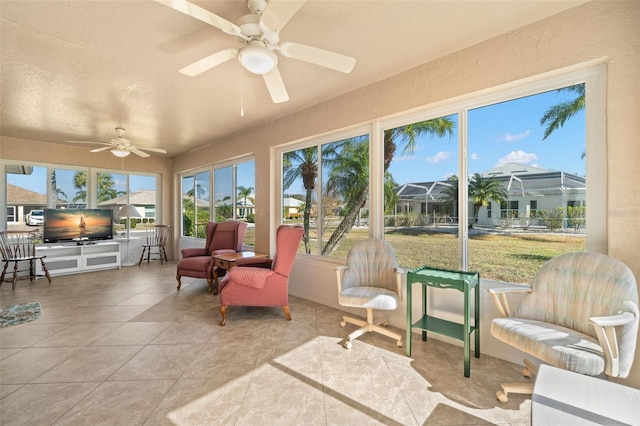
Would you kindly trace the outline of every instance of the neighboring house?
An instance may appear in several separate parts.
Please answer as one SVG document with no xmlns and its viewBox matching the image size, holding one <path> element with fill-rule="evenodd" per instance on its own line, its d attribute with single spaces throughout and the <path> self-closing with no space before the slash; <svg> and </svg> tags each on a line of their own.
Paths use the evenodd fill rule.
<svg viewBox="0 0 640 426">
<path fill-rule="evenodd" d="M 533 218 L 539 210 L 551 210 L 558 207 L 586 207 L 586 178 L 559 171 L 555 171 L 514 163 L 508 163 L 480 174 L 485 178 L 493 178 L 500 182 L 507 192 L 507 201 L 501 205 L 492 201 L 489 206 L 480 208 L 477 225 L 499 225 L 499 221 L 510 214 L 519 218 Z M 446 189 L 451 186 L 451 182 L 443 181 L 431 181 L 429 182 L 411 183 L 400 186 L 395 189 L 398 196 L 397 213 L 417 212 L 423 215 L 447 215 L 457 222 L 457 207 L 443 201 Z M 470 200 L 469 213 L 474 212 Z"/>
<path fill-rule="evenodd" d="M 236 203 L 236 217 L 241 218 L 247 218 L 247 216 L 255 214 L 255 207 L 250 198 L 238 200 Z"/>
<path fill-rule="evenodd" d="M 298 199 L 291 197 L 283 197 L 283 207 L 284 213 L 283 211 L 284 218 L 298 218 L 301 216 L 300 212 L 301 206 L 305 203 Z"/>
<path fill-rule="evenodd" d="M 41 210 L 47 208 L 47 196 L 18 186 L 7 183 L 7 205 L 6 209 L 7 213 L 7 224 L 21 224 L 25 223 L 25 218 L 30 211 L 35 210 Z M 58 199 L 58 204 L 64 204 L 67 203 L 63 200 Z"/>
<path fill-rule="evenodd" d="M 143 190 L 134 191 L 129 194 L 125 194 L 115 198 L 98 203 L 98 208 L 110 208 L 114 211 L 114 215 L 123 206 L 127 204 L 133 205 L 138 211 L 143 218 L 155 218 L 156 216 L 155 208 L 156 204 L 156 197 L 155 190 L 147 190 L 143 189 Z"/>
</svg>

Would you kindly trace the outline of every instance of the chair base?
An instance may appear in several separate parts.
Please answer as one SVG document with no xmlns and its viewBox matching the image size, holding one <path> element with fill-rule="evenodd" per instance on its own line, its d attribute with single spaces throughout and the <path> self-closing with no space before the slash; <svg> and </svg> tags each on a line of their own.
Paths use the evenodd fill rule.
<svg viewBox="0 0 640 426">
<path fill-rule="evenodd" d="M 386 317 L 373 322 L 373 309 L 366 309 L 367 313 L 367 320 L 365 321 L 351 317 L 343 316 L 343 320 L 341 322 L 341 327 L 345 327 L 346 323 L 350 323 L 361 327 L 361 328 L 351 333 L 346 339 L 343 345 L 346 349 L 351 349 L 353 340 L 368 332 L 376 332 L 396 340 L 397 347 L 402 347 L 402 338 L 401 334 L 396 333 L 384 327 L 384 326 L 388 325 L 388 321 Z"/>
<path fill-rule="evenodd" d="M 497 399 L 503 403 L 508 401 L 508 393 L 527 394 L 533 394 L 534 382 L 531 382 L 507 383 L 501 384 L 502 390 L 497 392 L 496 395 Z M 530 378 L 537 373 L 537 367 L 533 363 L 526 359 L 523 360 L 525 366 L 523 369 L 523 376 Z"/>
</svg>

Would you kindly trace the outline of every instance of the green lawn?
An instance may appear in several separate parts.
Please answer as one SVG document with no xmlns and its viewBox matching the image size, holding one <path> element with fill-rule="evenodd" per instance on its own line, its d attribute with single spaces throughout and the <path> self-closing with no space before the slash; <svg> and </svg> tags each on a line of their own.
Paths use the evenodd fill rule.
<svg viewBox="0 0 640 426">
<path fill-rule="evenodd" d="M 507 282 L 530 283 L 544 262 L 560 254 L 571 251 L 583 251 L 585 247 L 585 235 L 570 235 L 546 232 L 528 234 L 518 233 L 478 234 L 471 233 L 469 244 L 470 270 L 480 272 L 481 278 Z M 425 265 L 437 268 L 458 269 L 458 239 L 455 233 L 449 233 L 427 228 L 399 228 L 386 230 L 385 239 L 393 245 L 400 265 L 405 268 L 413 268 Z M 332 255 L 336 257 L 345 258 L 348 250 L 355 241 L 368 237 L 368 230 L 354 228 Z M 302 244 L 300 252 L 305 250 Z"/>
</svg>

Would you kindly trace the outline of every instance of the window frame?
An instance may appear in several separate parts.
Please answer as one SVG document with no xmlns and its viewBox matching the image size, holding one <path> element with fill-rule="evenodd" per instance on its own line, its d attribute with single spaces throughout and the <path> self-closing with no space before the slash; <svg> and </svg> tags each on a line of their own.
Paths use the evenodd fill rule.
<svg viewBox="0 0 640 426">
<path fill-rule="evenodd" d="M 237 166 L 240 164 L 254 162 L 254 191 L 255 189 L 255 175 L 256 161 L 254 153 L 214 163 L 201 167 L 178 173 L 179 191 L 178 191 L 180 202 L 178 220 L 180 224 L 180 238 L 199 241 L 203 241 L 205 238 L 198 238 L 197 235 L 193 236 L 184 235 L 184 224 L 182 204 L 182 194 L 184 194 L 183 179 L 191 176 L 194 180 L 194 189 L 197 182 L 196 177 L 199 174 L 209 172 L 209 184 L 210 192 L 215 191 L 215 171 L 223 168 L 232 167 L 232 180 L 233 184 L 232 205 L 235 206 L 237 198 Z M 215 196 L 209 195 L 209 221 L 215 220 Z M 233 207 L 233 219 L 237 220 L 237 209 Z"/>
<path fill-rule="evenodd" d="M 276 184 L 274 190 L 275 212 L 277 216 L 271 223 L 274 228 L 282 222 L 283 199 L 282 170 L 284 152 L 316 145 L 319 149 L 323 143 L 340 140 L 366 128 L 370 128 L 370 157 L 369 232 L 371 237 L 384 238 L 383 153 L 384 130 L 426 120 L 454 114 L 458 114 L 458 169 L 460 178 L 459 185 L 459 235 L 460 269 L 467 270 L 469 262 L 468 235 L 469 210 L 468 189 L 469 182 L 468 169 L 468 111 L 474 109 L 578 84 L 585 83 L 585 109 L 586 167 L 589 184 L 585 203 L 592 206 L 587 217 L 587 230 L 585 250 L 603 253 L 607 251 L 606 201 L 607 174 L 606 127 L 606 64 L 597 60 L 511 82 L 425 106 L 419 109 L 395 113 L 393 117 L 376 119 L 365 124 L 309 137 L 274 148 L 274 179 Z M 310 256 L 327 260 L 326 256 L 297 253 L 303 256 Z"/>
</svg>

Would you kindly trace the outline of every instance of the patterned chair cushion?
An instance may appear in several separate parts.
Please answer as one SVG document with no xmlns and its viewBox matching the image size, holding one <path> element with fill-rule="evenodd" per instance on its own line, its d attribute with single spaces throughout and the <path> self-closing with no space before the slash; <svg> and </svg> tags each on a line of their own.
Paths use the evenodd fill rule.
<svg viewBox="0 0 640 426">
<path fill-rule="evenodd" d="M 603 353 L 597 339 L 568 328 L 553 324 L 539 321 L 519 318 L 499 318 L 493 320 L 491 327 L 491 334 L 500 340 L 554 366 L 587 375 L 598 375 L 603 373 L 605 368 L 605 362 Z"/>
</svg>

